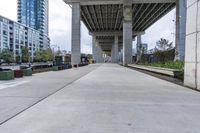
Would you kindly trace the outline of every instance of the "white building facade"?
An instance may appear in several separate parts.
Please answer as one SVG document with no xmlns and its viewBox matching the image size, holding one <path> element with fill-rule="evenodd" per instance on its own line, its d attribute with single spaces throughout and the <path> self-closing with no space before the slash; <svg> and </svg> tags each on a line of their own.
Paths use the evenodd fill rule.
<svg viewBox="0 0 200 133">
<path fill-rule="evenodd" d="M 13 21 L 2 16 L 0 16 L 0 52 L 4 49 L 8 49 L 12 52 L 13 52 L 15 59 L 17 56 L 21 56 L 21 51 L 22 47 L 27 47 L 29 50 L 30 57 L 30 61 L 33 61 L 35 51 L 39 50 L 43 47 L 40 46 L 40 32 L 32 28 L 28 27 L 25 26 L 19 23 Z"/>
</svg>

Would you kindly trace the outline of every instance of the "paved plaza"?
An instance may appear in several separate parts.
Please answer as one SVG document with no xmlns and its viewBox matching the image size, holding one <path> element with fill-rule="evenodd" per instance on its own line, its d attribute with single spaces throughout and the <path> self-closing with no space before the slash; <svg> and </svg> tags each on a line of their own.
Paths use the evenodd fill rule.
<svg viewBox="0 0 200 133">
<path fill-rule="evenodd" d="M 55 91 L 55 88 L 61 88 L 60 90 L 46 98 L 4 123 L 0 127 L 0 132 L 3 133 L 199 133 L 200 127 L 200 93 L 184 87 L 176 85 L 166 81 L 115 64 L 99 64 L 66 71 L 54 72 L 50 72 L 34 75 L 33 78 L 27 78 L 25 83 L 13 87 L 0 90 L 0 110 L 5 108 L 10 105 L 9 109 L 0 112 L 1 119 L 14 110 L 22 106 L 29 105 L 29 101 L 36 100 L 38 98 L 48 96 L 43 92 L 47 92 L 50 94 Z M 8 99 L 8 104 L 2 101 Z M 71 72 L 72 70 L 74 75 L 69 76 Z"/>
</svg>

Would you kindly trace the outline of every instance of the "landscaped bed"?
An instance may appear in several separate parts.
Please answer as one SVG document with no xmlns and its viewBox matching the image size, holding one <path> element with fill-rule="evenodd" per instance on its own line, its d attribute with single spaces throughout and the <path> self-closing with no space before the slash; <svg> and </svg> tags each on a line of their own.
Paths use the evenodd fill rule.
<svg viewBox="0 0 200 133">
<path fill-rule="evenodd" d="M 58 66 L 53 66 L 52 70 L 54 71 L 58 71 Z"/>
<path fill-rule="evenodd" d="M 141 65 L 145 65 L 150 66 L 163 68 L 174 69 L 183 70 L 184 66 L 184 62 L 180 61 L 168 61 L 163 63 L 161 62 L 153 63 L 143 64 Z"/>
<path fill-rule="evenodd" d="M 157 63 L 153 63 L 145 64 L 146 66 L 150 66 L 159 68 L 174 69 L 176 69 L 172 72 L 174 73 L 174 77 L 179 79 L 183 80 L 184 74 L 184 62 L 182 61 L 167 61 L 164 63 L 159 62 Z"/>
<path fill-rule="evenodd" d="M 32 69 L 30 68 L 26 68 L 28 69 L 22 69 L 23 71 L 23 75 L 26 76 L 32 76 Z"/>
<path fill-rule="evenodd" d="M 127 66 L 134 68 L 143 70 L 164 75 L 176 78 L 183 80 L 184 74 L 183 66 L 181 62 L 177 61 L 173 62 L 168 63 L 170 62 L 167 63 L 167 61 L 165 64 L 161 63 L 143 64 L 130 64 Z"/>
<path fill-rule="evenodd" d="M 14 70 L 15 79 L 16 78 L 22 78 L 23 76 L 23 70 Z"/>
<path fill-rule="evenodd" d="M 14 78 L 14 71 L 10 70 L 2 69 L 0 71 L 0 80 L 13 80 Z"/>
</svg>

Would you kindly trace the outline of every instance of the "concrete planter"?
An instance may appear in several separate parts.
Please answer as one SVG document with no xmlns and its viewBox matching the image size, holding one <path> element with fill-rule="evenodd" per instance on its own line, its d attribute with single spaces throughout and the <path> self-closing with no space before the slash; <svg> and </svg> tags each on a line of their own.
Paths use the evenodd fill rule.
<svg viewBox="0 0 200 133">
<path fill-rule="evenodd" d="M 58 66 L 58 70 L 63 70 L 64 69 L 62 65 L 60 66 Z"/>
<path fill-rule="evenodd" d="M 23 75 L 26 76 L 32 76 L 32 69 L 28 68 L 30 69 L 23 69 Z"/>
<path fill-rule="evenodd" d="M 178 78 L 179 79 L 184 80 L 184 72 L 182 71 L 174 71 L 174 78 Z"/>
<path fill-rule="evenodd" d="M 53 66 L 52 70 L 54 71 L 58 71 L 58 66 Z"/>
<path fill-rule="evenodd" d="M 79 66 L 76 64 L 72 66 L 75 68 L 77 68 Z"/>
<path fill-rule="evenodd" d="M 65 64 L 63 67 L 63 69 L 68 69 L 68 65 Z"/>
<path fill-rule="evenodd" d="M 14 71 L 1 71 L 0 74 L 0 80 L 13 80 L 14 78 Z"/>
<path fill-rule="evenodd" d="M 71 69 L 72 67 L 72 65 L 68 65 L 68 69 Z"/>
<path fill-rule="evenodd" d="M 23 77 L 23 70 L 15 70 L 14 72 L 15 78 L 19 78 Z"/>
</svg>

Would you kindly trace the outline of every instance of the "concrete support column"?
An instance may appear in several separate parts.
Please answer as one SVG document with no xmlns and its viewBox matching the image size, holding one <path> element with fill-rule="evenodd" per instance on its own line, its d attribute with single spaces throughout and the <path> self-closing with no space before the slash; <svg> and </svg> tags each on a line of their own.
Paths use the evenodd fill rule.
<svg viewBox="0 0 200 133">
<path fill-rule="evenodd" d="M 101 46 L 100 46 L 98 41 L 96 41 L 96 44 L 97 48 L 96 46 L 97 50 L 97 63 L 103 63 L 103 52 Z"/>
<path fill-rule="evenodd" d="M 119 56 L 120 64 L 123 64 L 123 47 L 120 47 L 120 52 Z"/>
<path fill-rule="evenodd" d="M 119 59 L 119 40 L 117 35 L 115 35 L 114 40 L 114 63 L 118 63 Z"/>
<path fill-rule="evenodd" d="M 186 26 L 186 0 L 176 0 L 176 49 L 175 60 L 180 60 L 184 61 L 185 55 L 185 42 Z"/>
<path fill-rule="evenodd" d="M 96 36 L 93 35 L 92 38 L 92 49 L 93 59 L 96 63 L 97 61 L 97 53 L 96 40 Z"/>
<path fill-rule="evenodd" d="M 71 61 L 72 65 L 78 65 L 80 62 L 81 53 L 80 36 L 81 32 L 80 34 L 80 3 L 72 3 L 72 37 L 71 46 L 72 44 L 71 49 Z"/>
<path fill-rule="evenodd" d="M 114 43 L 112 44 L 111 53 L 111 63 L 114 63 L 115 56 L 114 51 Z"/>
<path fill-rule="evenodd" d="M 136 49 L 137 53 L 137 62 L 140 61 L 141 57 L 141 53 L 142 41 L 140 33 L 137 37 L 137 46 L 136 47 L 137 51 Z"/>
<path fill-rule="evenodd" d="M 126 66 L 128 65 L 126 64 L 131 64 L 132 62 L 132 0 L 123 0 L 123 18 L 124 16 L 123 25 L 123 65 Z"/>
<path fill-rule="evenodd" d="M 185 58 L 185 66 L 184 83 L 185 85 L 191 87 L 195 88 L 199 90 L 200 90 L 200 1 L 198 0 L 193 1 L 189 0 L 187 0 L 187 12 L 186 31 L 186 39 Z"/>
</svg>

